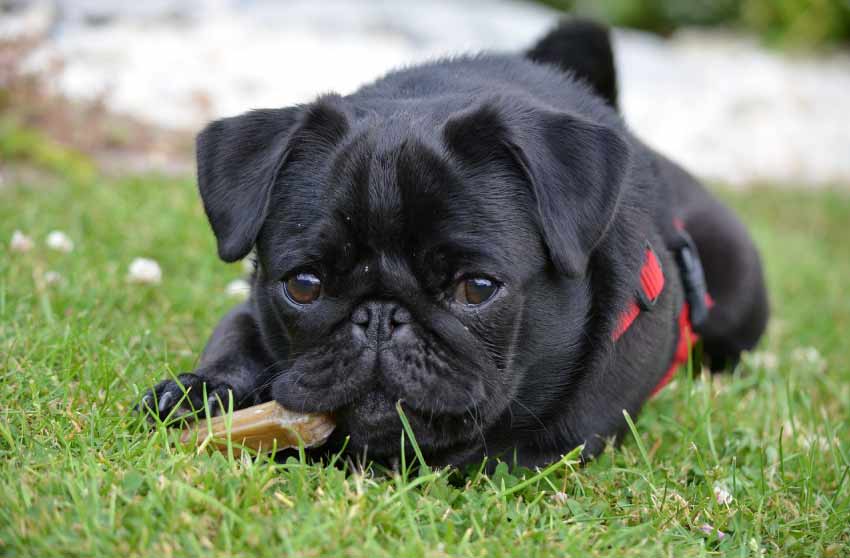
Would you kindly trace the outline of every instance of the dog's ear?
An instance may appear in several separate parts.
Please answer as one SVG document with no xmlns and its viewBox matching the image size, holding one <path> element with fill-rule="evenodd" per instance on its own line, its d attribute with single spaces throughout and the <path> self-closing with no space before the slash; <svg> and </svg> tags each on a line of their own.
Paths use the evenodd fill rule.
<svg viewBox="0 0 850 558">
<path fill-rule="evenodd" d="M 588 83 L 598 95 L 605 99 L 611 107 L 617 109 L 617 80 L 613 49 L 608 27 L 590 20 L 572 18 L 563 21 L 526 52 L 526 57 L 535 62 L 554 65 L 577 78 Z"/>
<path fill-rule="evenodd" d="M 505 153 L 512 158 L 530 184 L 537 202 L 538 215 L 545 242 L 557 270 L 571 277 L 579 277 L 585 274 L 590 255 L 606 232 L 616 212 L 630 159 L 629 145 L 621 134 L 609 127 L 593 123 L 575 115 L 543 109 L 500 110 L 496 105 L 485 104 L 477 108 L 451 117 L 443 129 L 444 138 L 452 151 L 464 157 L 481 160 Z"/>
<path fill-rule="evenodd" d="M 245 257 L 251 250 L 266 216 L 272 187 L 286 159 L 290 135 L 297 122 L 298 109 L 292 108 L 255 110 L 239 116 L 221 119 L 211 123 L 197 136 L 196 145 L 198 184 L 205 211 L 217 240 L 219 257 L 224 261 L 231 262 Z"/>
<path fill-rule="evenodd" d="M 591 253 L 604 236 L 616 214 L 630 160 L 630 148 L 624 137 L 612 128 L 590 122 L 566 113 L 549 112 L 538 115 L 536 135 L 523 137 L 517 134 L 511 143 L 511 150 L 532 184 L 537 200 L 541 224 L 550 254 L 557 269 L 570 277 L 584 276 Z"/>
<path fill-rule="evenodd" d="M 267 215 L 272 190 L 282 169 L 293 151 L 293 146 L 305 147 L 314 142 L 328 143 L 342 136 L 348 129 L 346 117 L 328 102 L 320 101 L 307 107 L 255 110 L 239 116 L 221 119 L 211 123 L 198 135 L 196 144 L 198 184 L 205 211 L 216 238 L 220 258 L 228 263 L 245 257 L 253 247 Z"/>
</svg>

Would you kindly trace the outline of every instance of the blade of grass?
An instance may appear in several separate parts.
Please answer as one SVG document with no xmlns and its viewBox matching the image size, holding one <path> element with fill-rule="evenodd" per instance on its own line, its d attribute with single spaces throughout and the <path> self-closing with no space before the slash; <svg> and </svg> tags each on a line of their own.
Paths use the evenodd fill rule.
<svg viewBox="0 0 850 558">
<path fill-rule="evenodd" d="M 424 473 L 427 474 L 430 470 L 425 460 L 414 434 L 408 419 L 402 408 L 401 399 L 396 404 L 396 408 L 403 426 L 404 431 L 406 432 L 421 468 L 420 474 Z"/>
<path fill-rule="evenodd" d="M 623 415 L 633 436 L 639 451 L 646 466 L 653 484 L 655 483 L 653 467 L 645 447 L 634 423 L 630 415 L 626 409 L 623 409 Z"/>
<path fill-rule="evenodd" d="M 502 498 L 506 497 L 520 491 L 546 477 L 556 470 L 562 467 L 567 467 L 579 463 L 579 457 L 584 448 L 583 445 L 575 448 L 565 455 L 559 460 L 540 471 L 540 472 L 510 488 L 502 488 L 498 496 Z"/>
</svg>

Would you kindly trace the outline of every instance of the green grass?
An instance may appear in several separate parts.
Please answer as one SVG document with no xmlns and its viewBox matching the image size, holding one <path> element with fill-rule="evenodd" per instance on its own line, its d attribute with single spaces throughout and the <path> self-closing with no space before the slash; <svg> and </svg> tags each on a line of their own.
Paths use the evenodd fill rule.
<svg viewBox="0 0 850 558">
<path fill-rule="evenodd" d="M 31 164 L 78 181 L 84 181 L 91 180 L 95 173 L 94 166 L 88 158 L 53 141 L 37 130 L 23 127 L 18 119 L 4 113 L 0 113 L 0 160 L 14 160 Z M 0 109 L 2 109 L 4 90 L 0 87 Z"/>
<path fill-rule="evenodd" d="M 845 0 L 701 0 L 697 2 L 684 2 L 680 0 L 535 0 L 557 9 L 596 19 L 621 27 L 630 27 L 667 35 L 683 27 L 725 27 L 745 31 L 758 36 L 767 44 L 786 48 L 814 50 L 846 45 L 850 42 L 850 4 Z"/>
<path fill-rule="evenodd" d="M 498 470 L 492 475 L 408 468 L 394 475 L 352 472 L 293 460 L 283 464 L 241 461 L 173 446 L 165 429 L 148 433 L 130 414 L 130 406 L 152 381 L 190 369 L 217 319 L 235 302 L 224 293 L 226 283 L 241 274 L 241 267 L 219 263 L 192 181 L 156 177 L 83 179 L 72 174 L 66 179 L 0 185 L 0 482 L 0 555 L 17 556 L 432 556 L 822 556 L 850 556 L 850 412 L 850 361 L 844 339 L 850 325 L 850 249 L 845 228 L 850 221 L 850 197 L 844 192 L 805 193 L 763 189 L 722 195 L 745 216 L 765 254 L 775 318 L 758 354 L 749 356 L 735 374 L 691 380 L 683 374 L 635 419 L 634 436 L 584 468 L 568 459 L 539 473 Z M 127 285 L 127 265 L 136 256 L 154 257 L 163 266 L 164 280 L 158 288 Z M 72 254 L 49 252 L 42 239 L 53 228 L 66 231 L 78 245 Z M 7 242 L 15 228 L 34 236 L 36 248 L 28 254 L 10 253 Z M 63 283 L 47 286 L 42 277 L 48 269 L 61 273 Z M 728 505 L 717 502 L 714 489 L 723 486 L 734 498 Z"/>
</svg>

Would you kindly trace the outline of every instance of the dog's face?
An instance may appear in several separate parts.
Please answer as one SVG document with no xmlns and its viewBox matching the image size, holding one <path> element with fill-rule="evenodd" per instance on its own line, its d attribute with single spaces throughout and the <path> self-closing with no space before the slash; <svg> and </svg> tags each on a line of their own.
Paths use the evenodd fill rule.
<svg viewBox="0 0 850 558">
<path fill-rule="evenodd" d="M 589 138 L 625 152 L 614 133 L 570 117 L 545 115 L 538 129 L 511 131 L 510 117 L 492 106 L 417 117 L 373 114 L 362 117 L 341 98 L 330 98 L 305 108 L 258 112 L 212 124 L 199 138 L 199 183 L 223 259 L 238 259 L 255 246 L 258 264 L 254 292 L 263 338 L 278 361 L 272 397 L 293 410 L 335 413 L 339 435 L 350 436 L 349 449 L 380 458 L 398 454 L 402 426 L 396 405 L 400 403 L 424 452 L 434 455 L 485 441 L 485 431 L 507 414 L 533 428 L 540 419 L 532 408 L 565 384 L 578 355 L 591 298 L 582 273 L 593 245 L 614 214 L 619 175 L 599 166 L 624 163 L 595 153 L 590 166 L 574 150 L 567 162 L 554 158 L 546 136 L 561 127 L 586 144 Z M 545 184 L 554 175 L 565 181 L 595 181 L 595 190 L 570 199 Z"/>
</svg>

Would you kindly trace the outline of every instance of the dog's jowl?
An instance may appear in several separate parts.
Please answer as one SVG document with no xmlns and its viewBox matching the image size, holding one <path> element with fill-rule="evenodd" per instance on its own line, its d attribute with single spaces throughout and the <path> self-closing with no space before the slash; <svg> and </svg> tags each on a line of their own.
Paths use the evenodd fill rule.
<svg viewBox="0 0 850 558">
<path fill-rule="evenodd" d="M 536 466 L 553 460 L 582 443 L 589 458 L 624 430 L 623 409 L 634 415 L 688 356 L 691 341 L 701 337 L 709 366 L 726 369 L 758 342 L 767 321 L 767 302 L 758 253 L 742 223 L 685 171 L 635 138 L 617 112 L 616 83 L 607 30 L 577 21 L 559 26 L 526 54 L 457 57 L 396 71 L 348 96 L 326 95 L 307 105 L 255 111 L 213 122 L 197 138 L 199 192 L 223 260 L 257 258 L 250 299 L 225 317 L 210 338 L 197 370 L 179 377 L 193 405 L 204 406 L 200 396 L 232 395 L 238 408 L 274 399 L 292 410 L 333 413 L 338 426 L 324 451 L 346 451 L 389 462 L 400 452 L 401 421 L 395 405 L 400 401 L 426 459 L 435 464 L 464 464 L 492 456 Z M 184 394 L 176 382 L 164 381 L 154 388 L 160 414 L 169 414 Z"/>
</svg>

